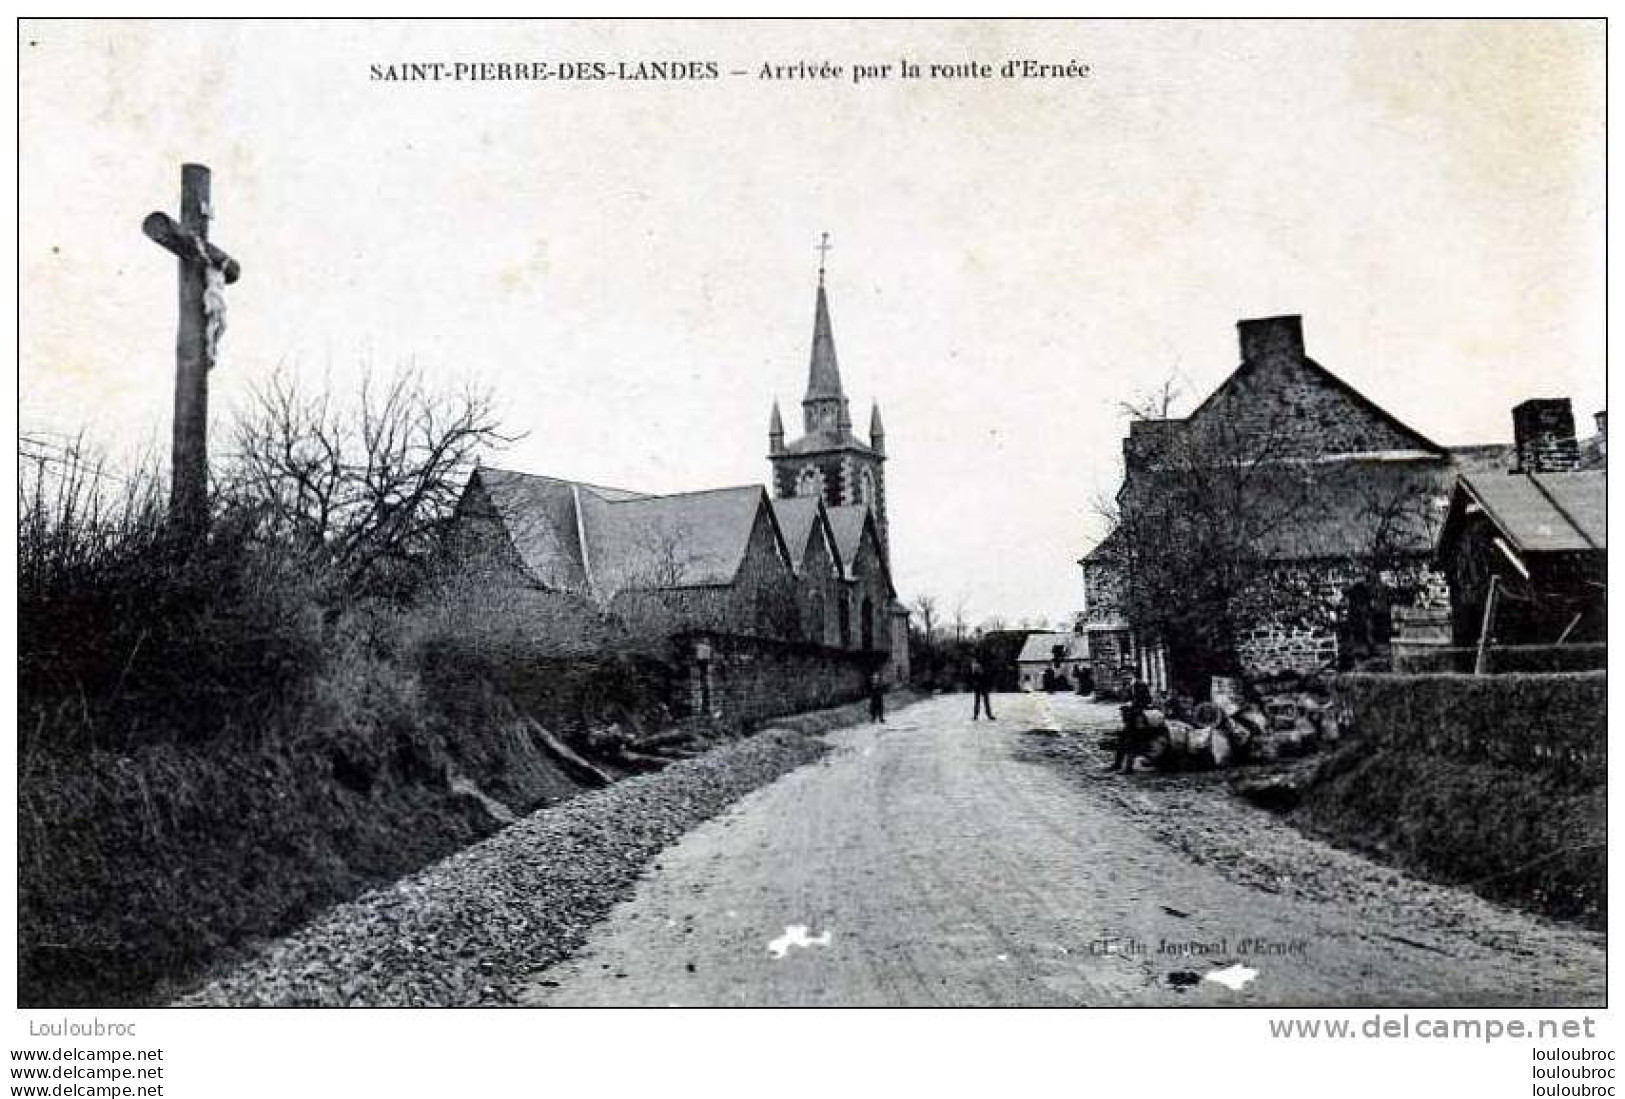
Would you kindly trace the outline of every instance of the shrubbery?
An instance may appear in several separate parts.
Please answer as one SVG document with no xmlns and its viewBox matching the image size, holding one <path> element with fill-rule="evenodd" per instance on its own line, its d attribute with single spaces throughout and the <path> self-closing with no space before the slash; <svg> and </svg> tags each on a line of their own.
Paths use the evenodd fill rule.
<svg viewBox="0 0 1625 1099">
<path fill-rule="evenodd" d="M 323 466 L 344 417 L 284 390 L 237 430 L 238 451 L 216 469 L 215 513 L 203 542 L 175 539 L 166 520 L 161 481 L 141 473 L 113 477 L 75 447 L 38 466 L 19 494 L 19 1000 L 28 1006 L 148 1003 L 212 961 L 294 926 L 323 908 L 453 851 L 499 826 L 468 785 L 522 813 L 578 790 L 532 733 L 538 725 L 566 740 L 606 721 L 653 728 L 663 720 L 667 671 L 591 607 L 553 593 L 500 591 L 438 555 L 439 538 L 475 443 L 496 438 L 482 407 L 460 408 L 394 385 L 357 420 L 362 446 Z"/>
<path fill-rule="evenodd" d="M 1337 692 L 1355 735 L 1324 764 L 1294 815 L 1300 823 L 1338 842 L 1377 853 L 1411 871 L 1558 918 L 1575 919 L 1600 928 L 1606 924 L 1606 676 L 1605 672 L 1497 675 L 1348 675 L 1339 678 Z"/>
</svg>

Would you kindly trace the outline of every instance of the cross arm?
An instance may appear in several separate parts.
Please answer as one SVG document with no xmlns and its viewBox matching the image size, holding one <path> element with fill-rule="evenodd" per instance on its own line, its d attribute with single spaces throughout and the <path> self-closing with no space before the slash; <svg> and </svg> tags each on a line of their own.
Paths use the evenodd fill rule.
<svg viewBox="0 0 1625 1099">
<path fill-rule="evenodd" d="M 142 221 L 142 231 L 153 241 L 183 259 L 197 262 L 200 250 L 208 265 L 221 271 L 226 283 L 234 283 L 240 276 L 240 264 L 212 243 L 190 234 L 170 216 L 161 212 L 153 212 Z"/>
</svg>

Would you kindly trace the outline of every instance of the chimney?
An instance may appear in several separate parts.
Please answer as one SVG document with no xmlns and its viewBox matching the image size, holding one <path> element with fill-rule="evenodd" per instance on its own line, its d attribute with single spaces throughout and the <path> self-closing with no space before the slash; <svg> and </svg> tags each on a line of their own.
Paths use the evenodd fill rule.
<svg viewBox="0 0 1625 1099">
<path fill-rule="evenodd" d="M 1517 458 L 1515 472 L 1530 473 L 1570 472 L 1579 467 L 1579 451 L 1571 405 L 1569 398 L 1530 399 L 1513 408 L 1514 436 Z"/>
<path fill-rule="evenodd" d="M 1302 329 L 1302 318 L 1297 314 L 1265 318 L 1238 321 L 1242 361 L 1253 362 L 1272 357 L 1303 358 L 1305 350 Z"/>
</svg>

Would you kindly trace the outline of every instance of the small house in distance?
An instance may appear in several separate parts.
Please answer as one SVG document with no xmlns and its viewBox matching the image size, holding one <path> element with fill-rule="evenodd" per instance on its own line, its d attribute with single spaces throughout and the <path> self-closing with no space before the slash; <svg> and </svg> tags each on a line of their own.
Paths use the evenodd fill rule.
<svg viewBox="0 0 1625 1099">
<path fill-rule="evenodd" d="M 1088 636 L 1080 631 L 1072 633 L 1052 632 L 1035 632 L 1028 635 L 1017 658 L 1018 683 L 1022 691 L 1038 691 L 1060 689 L 1071 690 L 1076 683 L 1079 671 L 1089 669 Z"/>
<path fill-rule="evenodd" d="M 1439 541 L 1439 560 L 1450 586 L 1453 638 L 1457 645 L 1477 644 L 1486 627 L 1486 606 L 1493 581 L 1498 596 L 1488 625 L 1490 641 L 1504 645 L 1542 645 L 1606 641 L 1606 477 L 1604 448 L 1597 463 L 1598 441 L 1583 449 L 1575 438 L 1572 414 L 1567 399 L 1530 400 L 1513 409 L 1518 461 L 1513 471 L 1464 473 L 1457 481 Z M 1599 418 L 1599 439 L 1605 439 L 1605 422 Z"/>
</svg>

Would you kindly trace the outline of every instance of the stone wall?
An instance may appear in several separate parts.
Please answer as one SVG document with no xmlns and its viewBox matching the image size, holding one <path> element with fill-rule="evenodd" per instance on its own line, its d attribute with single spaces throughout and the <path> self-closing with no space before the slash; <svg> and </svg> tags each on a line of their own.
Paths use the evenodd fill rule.
<svg viewBox="0 0 1625 1099">
<path fill-rule="evenodd" d="M 772 718 L 849 703 L 865 696 L 868 671 L 877 664 L 876 656 L 820 646 L 718 633 L 693 633 L 675 639 L 679 658 L 685 669 L 686 688 L 680 701 L 685 716 L 743 726 L 755 726 Z"/>
<path fill-rule="evenodd" d="M 1449 587 L 1444 575 L 1428 561 L 1418 559 L 1397 568 L 1381 570 L 1378 575 L 1383 604 L 1372 608 L 1372 620 L 1364 625 L 1350 622 L 1350 589 L 1367 575 L 1357 563 L 1342 561 L 1307 563 L 1277 569 L 1259 584 L 1262 594 L 1254 600 L 1243 600 L 1237 619 L 1236 653 L 1243 674 L 1249 678 L 1319 672 L 1389 646 L 1394 622 L 1405 610 L 1448 611 Z M 1292 606 L 1291 616 L 1271 612 L 1271 606 Z M 1297 593 L 1283 599 L 1282 591 Z"/>
</svg>

